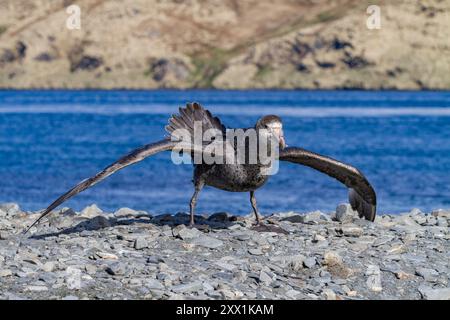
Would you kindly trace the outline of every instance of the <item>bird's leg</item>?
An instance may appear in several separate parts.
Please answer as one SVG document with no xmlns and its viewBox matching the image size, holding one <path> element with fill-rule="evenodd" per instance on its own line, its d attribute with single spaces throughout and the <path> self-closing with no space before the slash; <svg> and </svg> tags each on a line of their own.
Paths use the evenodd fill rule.
<svg viewBox="0 0 450 320">
<path fill-rule="evenodd" d="M 258 211 L 257 206 L 256 198 L 254 194 L 254 191 L 250 191 L 250 200 L 254 213 L 255 213 L 256 223 L 257 226 L 261 224 L 261 217 Z"/>
<path fill-rule="evenodd" d="M 201 190 L 203 186 L 202 184 L 196 184 L 195 187 L 195 191 L 191 199 L 190 204 L 190 224 L 189 224 L 191 227 L 194 226 L 194 213 L 198 195 Z"/>
<path fill-rule="evenodd" d="M 260 232 L 274 232 L 282 234 L 289 234 L 285 230 L 276 225 L 272 225 L 275 223 L 269 220 L 270 224 L 263 223 L 260 215 L 257 208 L 256 197 L 255 199 L 254 191 L 250 191 L 250 200 L 255 214 L 256 220 L 256 225 L 255 225 L 250 229 Z"/>
</svg>

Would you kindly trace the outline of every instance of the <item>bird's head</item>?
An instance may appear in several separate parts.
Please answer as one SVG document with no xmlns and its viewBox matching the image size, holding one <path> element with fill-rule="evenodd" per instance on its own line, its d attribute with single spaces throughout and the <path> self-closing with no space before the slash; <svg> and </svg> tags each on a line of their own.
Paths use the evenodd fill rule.
<svg viewBox="0 0 450 320">
<path fill-rule="evenodd" d="M 262 129 L 266 130 L 268 134 L 272 136 L 275 140 L 279 142 L 280 149 L 284 149 L 287 146 L 285 142 L 283 129 L 282 122 L 281 118 L 275 115 L 267 115 L 260 118 L 257 122 L 255 127 L 257 131 Z"/>
</svg>

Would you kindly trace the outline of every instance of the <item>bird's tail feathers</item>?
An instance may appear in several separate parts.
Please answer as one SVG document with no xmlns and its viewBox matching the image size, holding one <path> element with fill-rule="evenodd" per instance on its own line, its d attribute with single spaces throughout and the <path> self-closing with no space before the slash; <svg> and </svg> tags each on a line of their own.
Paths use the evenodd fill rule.
<svg viewBox="0 0 450 320">
<path fill-rule="evenodd" d="M 195 103 L 188 103 L 185 108 L 179 108 L 179 113 L 172 115 L 167 126 L 165 128 L 171 138 L 175 140 L 179 140 L 183 139 L 180 134 L 182 132 L 188 132 L 192 140 L 194 136 L 194 129 L 201 128 L 202 134 L 204 134 L 207 130 L 212 129 L 218 130 L 223 133 L 225 132 L 225 128 L 217 117 L 214 117 L 209 111 L 205 109 L 198 103 L 194 102 Z M 182 130 L 184 131 L 177 131 Z"/>
</svg>

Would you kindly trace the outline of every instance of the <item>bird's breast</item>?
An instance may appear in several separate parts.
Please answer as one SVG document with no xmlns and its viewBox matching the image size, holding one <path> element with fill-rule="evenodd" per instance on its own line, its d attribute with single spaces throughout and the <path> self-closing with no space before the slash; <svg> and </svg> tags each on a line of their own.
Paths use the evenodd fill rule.
<svg viewBox="0 0 450 320">
<path fill-rule="evenodd" d="M 208 171 L 204 173 L 204 179 L 206 184 L 223 190 L 238 192 L 243 192 L 255 190 L 262 186 L 268 179 L 269 175 L 263 175 L 264 171 L 262 167 L 258 165 L 233 165 L 224 164 L 220 165 L 215 165 Z"/>
</svg>

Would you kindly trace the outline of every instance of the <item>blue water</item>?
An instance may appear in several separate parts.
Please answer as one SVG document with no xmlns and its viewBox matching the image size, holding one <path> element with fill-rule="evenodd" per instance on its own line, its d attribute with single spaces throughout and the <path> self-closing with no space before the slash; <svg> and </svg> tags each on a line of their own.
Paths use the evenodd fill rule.
<svg viewBox="0 0 450 320">
<path fill-rule="evenodd" d="M 403 212 L 415 207 L 428 211 L 435 208 L 450 208 L 450 92 L 275 91 L 0 91 L 0 202 L 17 202 L 26 210 L 37 210 L 43 208 L 79 181 L 92 175 L 124 154 L 140 145 L 161 139 L 164 134 L 163 128 L 169 116 L 188 101 L 198 101 L 220 117 L 228 127 L 251 127 L 260 115 L 271 113 L 279 114 L 283 118 L 287 143 L 328 155 L 351 164 L 363 171 L 377 192 L 380 212 Z M 166 152 L 120 171 L 101 183 L 77 196 L 65 204 L 77 210 L 95 202 L 104 210 L 112 211 L 126 206 L 155 213 L 186 211 L 193 190 L 191 182 L 192 170 L 190 165 L 175 166 L 170 161 L 170 154 Z M 338 203 L 347 201 L 346 187 L 328 177 L 311 169 L 292 164 L 282 163 L 278 174 L 256 193 L 262 213 L 290 210 L 302 212 L 314 210 L 332 211 Z M 231 193 L 206 187 L 199 197 L 198 212 L 209 213 L 226 210 L 235 214 L 245 214 L 251 211 L 247 193 Z"/>
</svg>

